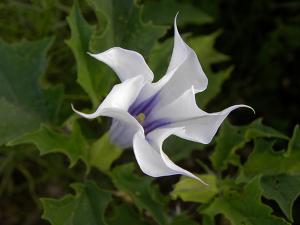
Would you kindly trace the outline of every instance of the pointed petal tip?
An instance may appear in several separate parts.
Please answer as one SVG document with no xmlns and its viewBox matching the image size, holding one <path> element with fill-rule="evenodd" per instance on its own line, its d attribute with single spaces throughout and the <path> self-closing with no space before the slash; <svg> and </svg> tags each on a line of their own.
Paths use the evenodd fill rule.
<svg viewBox="0 0 300 225">
<path fill-rule="evenodd" d="M 194 178 L 206 187 L 209 187 L 209 184 L 208 184 L 198 177 L 194 175 L 195 177 Z"/>
<path fill-rule="evenodd" d="M 82 113 L 80 112 L 76 109 L 75 108 L 73 104 L 74 103 L 71 103 L 71 107 L 73 111 L 77 114 L 81 116 Z"/>
<path fill-rule="evenodd" d="M 74 112 L 76 112 L 77 111 L 74 106 L 73 103 L 71 103 L 71 107 Z"/>
<path fill-rule="evenodd" d="M 76 109 L 75 108 L 71 102 L 71 107 L 74 112 L 80 116 L 85 118 L 88 119 L 93 119 L 97 117 L 98 116 L 94 116 L 94 114 L 86 114 L 81 112 Z"/>
<path fill-rule="evenodd" d="M 256 116 L 256 113 L 254 109 L 255 108 L 250 107 L 252 106 L 244 105 L 238 105 L 241 107 L 247 108 L 252 110 L 252 111 Z"/>
<path fill-rule="evenodd" d="M 178 10 L 175 16 L 175 20 L 174 18 L 175 23 L 176 23 L 178 15 L 179 15 L 179 11 Z"/>
<path fill-rule="evenodd" d="M 179 34 L 177 27 L 177 18 L 179 14 L 179 11 L 178 11 L 175 16 L 174 21 L 174 32 Z"/>
</svg>

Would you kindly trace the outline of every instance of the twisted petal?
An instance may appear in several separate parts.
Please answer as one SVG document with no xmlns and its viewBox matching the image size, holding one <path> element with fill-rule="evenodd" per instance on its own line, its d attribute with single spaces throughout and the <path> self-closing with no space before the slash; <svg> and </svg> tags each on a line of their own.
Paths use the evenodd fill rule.
<svg viewBox="0 0 300 225">
<path fill-rule="evenodd" d="M 174 175 L 178 174 L 188 176 L 198 180 L 204 184 L 206 183 L 196 176 L 173 163 L 169 158 L 162 150 L 162 144 L 165 139 L 170 135 L 175 132 L 173 128 L 160 128 L 162 129 L 157 129 L 152 132 L 147 136 L 147 140 L 142 132 L 137 132 L 133 139 L 133 148 L 135 156 L 140 167 L 143 172 L 148 175 L 154 177 L 158 177 L 165 176 Z M 175 129 L 178 130 L 178 128 Z"/>
<path fill-rule="evenodd" d="M 197 93 L 206 89 L 208 82 L 206 75 L 203 71 L 196 54 L 183 40 L 180 35 L 177 28 L 176 23 L 176 18 L 175 16 L 174 25 L 174 45 L 171 60 L 166 75 L 156 84 L 162 86 L 161 90 L 161 94 L 164 98 L 164 102 L 171 102 L 178 97 L 184 92 L 194 86 L 195 92 Z"/>
<path fill-rule="evenodd" d="M 93 119 L 99 116 L 104 116 L 103 113 L 107 109 L 117 109 L 122 111 L 127 112 L 130 105 L 134 102 L 138 95 L 140 91 L 143 87 L 145 83 L 144 82 L 144 77 L 140 75 L 124 81 L 124 82 L 114 86 L 110 93 L 108 95 L 93 114 L 86 114 L 75 110 L 73 106 L 72 107 L 75 112 L 81 116 L 86 118 L 89 119 Z"/>
<path fill-rule="evenodd" d="M 174 134 L 182 138 L 206 144 L 208 144 L 216 133 L 219 127 L 223 121 L 228 115 L 232 111 L 238 108 L 243 107 L 252 108 L 246 105 L 235 105 L 225 109 L 222 111 L 214 113 L 207 113 L 202 110 L 198 108 L 195 98 L 195 91 L 192 86 L 192 88 L 188 90 L 181 96 L 170 104 L 155 111 L 151 114 L 151 119 L 155 119 L 160 117 L 167 118 L 173 122 L 167 127 L 183 127 L 184 129 L 177 130 Z"/>
<path fill-rule="evenodd" d="M 119 47 L 115 47 L 99 54 L 90 54 L 90 55 L 99 60 L 105 63 L 111 67 L 115 72 L 118 76 L 121 81 L 125 81 L 126 80 L 134 77 L 138 75 L 140 75 L 144 76 L 145 81 L 152 82 L 153 78 L 153 74 L 152 72 L 146 63 L 142 55 L 134 51 L 128 50 Z"/>
</svg>

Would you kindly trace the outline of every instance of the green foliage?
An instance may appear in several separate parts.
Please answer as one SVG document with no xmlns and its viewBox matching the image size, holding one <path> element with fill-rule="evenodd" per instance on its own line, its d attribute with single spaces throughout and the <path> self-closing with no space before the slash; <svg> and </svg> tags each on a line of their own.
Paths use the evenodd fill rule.
<svg viewBox="0 0 300 225">
<path fill-rule="evenodd" d="M 281 175 L 267 176 L 262 177 L 261 183 L 263 190 L 263 195 L 270 199 L 272 199 L 276 201 L 277 202 L 284 213 L 289 219 L 289 220 L 293 221 L 292 214 L 292 207 L 294 203 L 294 202 L 299 195 L 300 193 L 300 177 L 299 175 L 295 175 L 279 174 Z"/>
<path fill-rule="evenodd" d="M 260 200 L 262 193 L 259 179 L 253 179 L 250 183 L 245 186 L 243 190 L 239 191 L 234 191 L 230 190 L 223 193 L 223 195 L 216 198 L 212 204 L 200 212 L 212 217 L 219 213 L 223 214 L 230 220 L 233 225 L 254 225 L 258 224 L 273 225 L 286 225 L 290 224 L 281 219 L 270 214 L 273 212 L 270 208 L 262 204 Z"/>
<path fill-rule="evenodd" d="M 243 147 L 246 143 L 252 139 L 265 137 L 266 138 L 276 138 L 287 139 L 287 137 L 279 132 L 273 129 L 262 124 L 262 121 L 259 119 L 246 126 L 234 126 L 227 122 L 225 122 L 220 130 L 219 136 L 216 139 L 216 146 L 215 150 L 211 156 L 212 163 L 216 169 L 226 169 L 228 163 L 232 163 L 239 166 L 239 161 L 235 152 L 239 149 Z"/>
<path fill-rule="evenodd" d="M 149 20 L 154 22 L 156 24 L 160 24 L 169 25 L 171 20 L 173 20 L 175 15 L 179 12 L 179 18 L 177 22 L 179 26 L 189 23 L 204 24 L 213 22 L 213 18 L 208 14 L 198 8 L 196 8 L 189 4 L 185 4 L 184 2 L 180 2 L 175 0 L 163 0 L 159 2 L 157 1 L 150 1 L 146 2 L 144 7 L 143 14 L 143 18 L 147 21 Z M 156 10 L 159 8 L 161 10 Z M 165 13 L 160 13 L 163 11 Z"/>
<path fill-rule="evenodd" d="M 62 92 L 61 88 L 51 89 L 53 88 L 42 89 L 40 84 L 42 76 L 45 72 L 47 64 L 46 57 L 47 51 L 51 44 L 51 39 L 44 39 L 44 40 L 33 42 L 27 42 L 11 45 L 1 42 L 0 43 L 0 52 L 1 56 L 0 69 L 0 109 L 1 120 L 0 131 L 1 133 L 0 144 L 5 143 L 11 139 L 16 138 L 28 132 L 38 129 L 40 124 L 43 122 L 55 122 L 56 120 L 57 112 L 59 109 L 63 92 Z"/>
<path fill-rule="evenodd" d="M 210 201 L 218 192 L 217 183 L 216 185 L 217 180 L 215 176 L 213 175 L 205 174 L 203 175 L 199 175 L 199 179 L 200 178 L 208 184 L 208 186 L 205 186 L 198 181 L 197 180 L 186 177 L 181 177 L 180 181 L 176 184 L 172 193 L 173 198 L 177 198 L 178 197 L 180 198 L 184 201 L 196 202 L 201 203 L 206 203 Z"/>
<path fill-rule="evenodd" d="M 299 174 L 300 170 L 299 160 L 300 154 L 299 141 L 300 143 L 299 126 L 295 126 L 294 133 L 289 143 L 288 150 L 284 151 L 275 152 L 273 149 L 274 142 L 260 139 L 256 140 L 253 152 L 250 156 L 248 160 L 245 164 L 242 170 L 243 172 L 243 176 L 250 177 L 263 173 L 264 174 L 277 174 L 284 173 L 295 174 Z"/>
<path fill-rule="evenodd" d="M 67 43 L 72 50 L 77 62 L 77 81 L 89 96 L 95 108 L 97 106 L 100 96 L 103 96 L 106 92 L 108 87 L 114 78 L 109 76 L 103 76 L 103 66 L 89 55 L 87 53 L 89 50 L 89 44 L 92 36 L 93 28 L 87 22 L 83 17 L 77 4 L 75 4 L 72 9 L 70 14 L 68 18 L 68 22 L 71 29 L 71 39 L 68 40 Z"/>
<path fill-rule="evenodd" d="M 89 163 L 90 165 L 95 167 L 101 171 L 104 172 L 108 172 L 110 169 L 111 165 L 115 159 L 116 160 L 121 154 L 122 150 L 112 143 L 110 142 L 109 135 L 110 134 L 106 133 L 98 140 L 93 143 L 90 150 Z"/>
<path fill-rule="evenodd" d="M 229 57 L 217 51 L 214 47 L 215 42 L 221 31 L 218 31 L 209 35 L 189 38 L 189 42 L 191 46 L 197 54 L 202 65 L 203 69 L 207 75 L 209 82 L 208 88 L 203 93 L 199 94 L 197 98 L 197 102 L 200 107 L 205 108 L 210 101 L 220 92 L 222 84 L 228 79 L 234 67 L 230 67 L 226 69 L 215 72 L 212 70 L 212 66 L 216 64 L 224 62 L 229 60 Z"/>
<path fill-rule="evenodd" d="M 88 161 L 87 150 L 87 145 L 86 141 L 83 136 L 78 125 L 74 121 L 72 128 L 72 132 L 70 135 L 66 135 L 60 132 L 54 131 L 53 129 L 43 126 L 37 131 L 27 134 L 8 143 L 8 145 L 12 146 L 21 144 L 30 143 L 36 145 L 39 150 L 41 155 L 47 154 L 55 152 L 61 152 L 67 155 L 70 160 L 70 167 L 74 166 L 80 158 L 86 162 Z"/>
<path fill-rule="evenodd" d="M 88 182 L 84 184 L 73 184 L 72 186 L 76 193 L 75 195 L 66 195 L 61 199 L 57 200 L 45 198 L 41 199 L 43 206 L 44 210 L 43 217 L 49 221 L 54 225 L 71 225 L 69 224 L 78 225 L 82 224 L 97 225 L 105 225 L 107 224 L 104 217 L 104 213 L 108 205 L 111 200 L 111 195 L 109 192 L 99 189 L 96 184 L 91 182 Z"/>
<path fill-rule="evenodd" d="M 151 179 L 147 177 L 141 177 L 134 175 L 134 168 L 133 164 L 126 164 L 116 167 L 112 172 L 112 180 L 116 187 L 120 190 L 126 193 L 134 202 L 139 209 L 142 210 L 144 209 L 148 211 L 159 224 L 166 224 L 166 219 L 164 213 L 163 213 L 165 205 L 164 202 L 164 197 L 160 196 L 159 192 L 157 188 L 151 188 Z"/>
<path fill-rule="evenodd" d="M 109 218 L 108 219 L 108 224 L 113 225 L 125 224 L 144 225 L 149 225 L 149 224 L 146 220 L 142 219 L 140 215 L 137 213 L 133 207 L 127 204 L 123 204 L 114 208 L 112 216 Z"/>
<path fill-rule="evenodd" d="M 157 40 L 159 38 L 165 33 L 167 27 L 154 25 L 150 22 L 146 23 L 143 22 L 141 16 L 141 8 L 137 6 L 133 0 L 114 0 L 110 1 L 104 0 L 89 0 L 89 2 L 94 9 L 100 25 L 97 29 L 92 38 L 90 45 L 92 51 L 100 52 L 112 47 L 118 46 L 136 51 L 140 53 L 145 57 L 147 57 L 150 51 Z"/>
<path fill-rule="evenodd" d="M 186 215 L 185 214 L 181 214 L 177 216 L 176 216 L 171 223 L 171 225 L 188 225 L 186 224 L 193 225 L 198 225 L 198 223 L 191 219 Z"/>
</svg>

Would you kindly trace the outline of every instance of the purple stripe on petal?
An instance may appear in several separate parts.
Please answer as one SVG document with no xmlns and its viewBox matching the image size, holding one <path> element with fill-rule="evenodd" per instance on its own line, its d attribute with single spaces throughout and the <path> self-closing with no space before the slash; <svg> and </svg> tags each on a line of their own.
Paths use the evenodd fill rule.
<svg viewBox="0 0 300 225">
<path fill-rule="evenodd" d="M 145 135 L 146 135 L 152 131 L 158 128 L 171 124 L 171 121 L 167 119 L 156 119 L 158 120 L 154 120 L 149 122 L 145 121 L 145 123 L 143 124 Z"/>
<path fill-rule="evenodd" d="M 110 129 L 109 133 L 111 142 L 115 144 L 124 149 L 132 146 L 132 144 L 133 136 L 136 131 L 133 129 L 127 124 L 118 120 L 114 119 L 113 119 L 111 128 Z"/>
<path fill-rule="evenodd" d="M 145 114 L 145 116 L 149 115 L 152 110 L 158 102 L 159 100 L 159 92 L 149 98 L 141 102 L 136 104 L 136 102 L 134 103 L 130 106 L 128 111 L 131 115 L 136 116 L 140 114 L 141 113 Z"/>
</svg>

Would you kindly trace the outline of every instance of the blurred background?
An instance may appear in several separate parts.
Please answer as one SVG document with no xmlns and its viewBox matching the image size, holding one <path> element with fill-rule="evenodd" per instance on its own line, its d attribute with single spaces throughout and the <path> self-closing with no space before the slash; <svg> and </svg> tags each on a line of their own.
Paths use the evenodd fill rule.
<svg viewBox="0 0 300 225">
<path fill-rule="evenodd" d="M 198 104 L 208 112 L 219 111 L 228 106 L 241 103 L 252 106 L 256 112 L 256 116 L 245 110 L 233 112 L 229 118 L 230 122 L 235 125 L 249 124 L 257 118 L 261 118 L 264 124 L 277 130 L 284 135 L 292 137 L 294 126 L 300 122 L 300 75 L 297 68 L 300 57 L 300 2 L 296 0 L 283 1 L 275 0 L 253 0 L 249 1 L 229 0 L 140 0 L 135 2 L 139 10 L 140 21 L 150 24 L 156 28 L 147 28 L 143 34 L 139 34 L 145 41 L 144 46 L 136 46 L 139 39 L 125 42 L 115 42 L 124 47 L 139 51 L 143 54 L 158 80 L 166 70 L 172 49 L 173 25 L 174 16 L 179 12 L 178 21 L 179 31 L 187 42 L 196 52 L 209 80 L 209 91 L 198 96 Z M 23 72 L 39 70 L 41 74 L 38 83 L 42 90 L 52 88 L 51 101 L 59 104 L 59 111 L 45 116 L 39 124 L 46 124 L 55 130 L 67 134 L 75 129 L 72 124 L 74 120 L 89 143 L 103 135 L 109 127 L 109 119 L 94 121 L 76 120 L 70 106 L 72 102 L 79 109 L 92 109 L 108 92 L 113 84 L 119 82 L 110 70 L 102 65 L 101 72 L 115 78 L 102 80 L 94 102 L 88 92 L 77 82 L 79 57 L 76 53 L 76 29 L 82 29 L 84 23 L 75 28 L 79 17 L 73 8 L 74 0 L 0 0 L 0 37 L 2 44 L 0 50 L 0 89 L 1 99 L 8 97 L 4 75 L 8 70 L 15 74 L 14 82 L 27 79 L 22 76 Z M 39 197 L 50 197 L 57 198 L 71 192 L 70 183 L 91 179 L 101 183 L 102 187 L 108 188 L 112 186 L 110 178 L 93 168 L 87 173 L 84 160 L 73 159 L 73 168 L 68 168 L 71 159 L 59 153 L 46 154 L 52 151 L 46 147 L 42 150 L 39 141 L 18 140 L 14 143 L 6 144 L 17 137 L 7 133 L 9 128 L 14 133 L 25 134 L 19 123 L 2 125 L 7 118 L 8 106 L 1 103 L 0 108 L 0 145 L 0 224 L 11 225 L 21 224 L 26 225 L 49 224 L 46 220 L 41 219 L 42 207 Z M 87 37 L 90 29 L 95 29 L 86 51 L 98 52 L 109 48 L 112 43 L 104 43 L 101 35 L 96 36 L 103 31 L 107 24 L 104 20 L 100 1 L 78 0 L 77 5 L 89 26 L 84 32 L 83 38 Z M 206 150 L 200 151 L 205 147 L 192 144 L 185 153 L 175 152 L 171 158 L 193 171 L 204 172 L 191 161 L 195 156 L 211 167 L 209 158 L 213 147 L 208 146 Z M 9 45 L 13 46 L 11 51 L 19 51 L 29 59 L 32 53 L 39 57 L 44 68 L 28 68 L 7 53 Z M 156 180 L 161 194 L 167 195 L 179 178 L 170 177 Z M 113 167 L 135 160 L 131 151 L 126 151 L 113 163 Z M 126 11 L 132 10 L 132 1 L 114 1 L 116 5 Z M 115 19 L 115 33 L 123 32 L 122 40 L 127 38 L 126 33 Z M 15 90 L 18 86 L 14 84 L 9 88 L 19 95 L 26 94 L 26 89 Z M 197 207 L 194 203 L 181 203 L 183 209 L 192 210 Z M 40 41 L 33 46 L 29 44 L 21 49 L 19 42 Z M 280 209 L 272 202 L 266 202 L 275 209 L 275 214 L 281 216 Z M 168 207 L 176 211 L 176 200 L 168 202 Z M 235 167 L 228 167 L 224 174 L 235 174 Z M 287 145 L 286 141 L 278 141 L 276 146 L 280 149 Z M 216 224 L 230 224 L 226 219 L 220 219 Z M 300 224 L 299 215 L 294 217 L 294 224 Z M 200 217 L 194 216 L 195 225 L 202 221 Z M 293 209 L 300 210 L 299 198 Z M 26 114 L 18 113 L 18 119 L 25 118 Z M 166 145 L 171 147 L 175 144 L 171 139 Z M 52 94 L 63 90 L 63 96 Z M 35 53 L 40 49 L 45 49 L 39 53 Z M 121 201 L 127 201 L 121 195 Z M 28 49 L 35 49 L 27 54 Z M 52 149 L 60 149 L 60 145 Z"/>
</svg>

